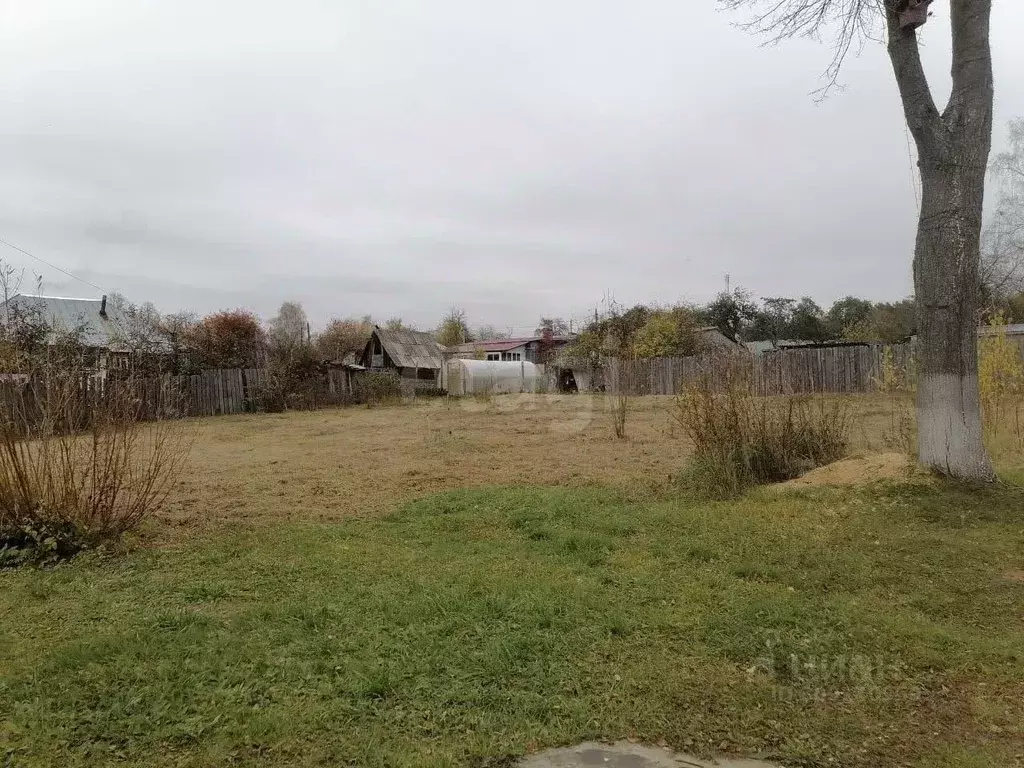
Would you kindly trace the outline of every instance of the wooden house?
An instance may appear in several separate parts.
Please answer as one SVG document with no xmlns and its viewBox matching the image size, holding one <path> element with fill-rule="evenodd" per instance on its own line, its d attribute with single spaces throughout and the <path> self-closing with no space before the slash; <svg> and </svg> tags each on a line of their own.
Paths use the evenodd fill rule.
<svg viewBox="0 0 1024 768">
<path fill-rule="evenodd" d="M 395 371 L 415 389 L 435 389 L 441 387 L 441 370 L 444 364 L 445 348 L 437 342 L 431 334 L 412 330 L 388 330 L 376 326 L 362 353 L 360 364 L 370 372 Z"/>
<path fill-rule="evenodd" d="M 75 339 L 85 353 L 84 364 L 98 379 L 105 379 L 109 371 L 127 370 L 145 354 L 160 357 L 170 356 L 171 350 L 166 341 L 147 332 L 147 338 L 135 338 L 131 332 L 132 322 L 118 303 L 110 302 L 105 294 L 100 299 L 90 299 L 24 294 L 17 294 L 0 304 L 0 323 L 7 325 L 20 322 L 46 329 L 48 345 L 65 336 Z"/>
</svg>

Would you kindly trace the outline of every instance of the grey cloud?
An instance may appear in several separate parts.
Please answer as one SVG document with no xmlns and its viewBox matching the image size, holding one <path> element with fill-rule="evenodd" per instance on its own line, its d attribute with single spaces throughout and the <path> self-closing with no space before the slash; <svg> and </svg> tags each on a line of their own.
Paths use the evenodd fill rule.
<svg viewBox="0 0 1024 768">
<path fill-rule="evenodd" d="M 758 294 L 816 295 L 823 303 L 850 292 L 891 300 L 908 292 L 915 213 L 911 161 L 885 51 L 873 44 L 847 66 L 844 91 L 817 105 L 811 97 L 830 52 L 809 40 L 768 48 L 734 28 L 713 2 L 580 0 L 479 3 L 472 0 L 304 2 L 138 2 L 41 0 L 0 9 L 0 235 L 92 281 L 169 310 L 249 306 L 267 315 L 284 299 L 300 299 L 317 322 L 346 314 L 402 315 L 424 326 L 433 324 L 450 304 L 464 305 L 475 322 L 529 328 L 540 314 L 583 315 L 608 290 L 625 302 L 707 298 L 720 288 L 725 271 Z M 994 28 L 998 89 L 997 122 L 1024 112 L 1023 55 L 1013 42 L 1024 10 L 998 3 Z M 924 50 L 938 90 L 948 87 L 944 22 L 939 4 Z M 56 290 L 88 291 L 40 268 Z"/>
</svg>

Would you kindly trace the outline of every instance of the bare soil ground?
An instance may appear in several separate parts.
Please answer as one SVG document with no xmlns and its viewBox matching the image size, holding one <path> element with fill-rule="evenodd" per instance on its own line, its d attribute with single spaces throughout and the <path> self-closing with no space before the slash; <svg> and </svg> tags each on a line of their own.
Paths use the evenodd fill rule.
<svg viewBox="0 0 1024 768">
<path fill-rule="evenodd" d="M 914 463 L 908 455 L 900 453 L 875 453 L 871 454 L 852 456 L 810 471 L 800 477 L 778 485 L 777 489 L 805 488 L 823 486 L 843 486 L 856 485 L 877 480 L 899 480 L 909 478 L 915 471 Z"/>
<path fill-rule="evenodd" d="M 619 489 L 636 498 L 661 492 L 686 461 L 691 449 L 672 418 L 673 398 L 661 397 L 638 398 L 630 403 L 626 440 L 615 439 L 603 396 L 500 396 L 484 402 L 472 398 L 379 408 L 358 407 L 274 415 L 235 416 L 194 420 L 197 435 L 188 470 L 176 486 L 157 524 L 161 538 L 231 525 L 289 520 L 325 521 L 385 513 L 407 501 L 444 490 L 495 485 L 580 486 L 597 485 Z M 852 449 L 863 452 L 887 450 L 881 437 L 891 421 L 884 402 L 872 397 L 849 398 L 857 416 Z"/>
</svg>

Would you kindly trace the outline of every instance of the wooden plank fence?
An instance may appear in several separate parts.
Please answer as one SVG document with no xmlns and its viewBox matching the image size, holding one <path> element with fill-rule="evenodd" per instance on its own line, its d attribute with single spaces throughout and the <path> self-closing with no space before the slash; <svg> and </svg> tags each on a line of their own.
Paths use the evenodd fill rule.
<svg viewBox="0 0 1024 768">
<path fill-rule="evenodd" d="M 179 416 L 206 416 L 236 414 L 253 410 L 255 396 L 265 380 L 265 371 L 261 369 L 224 369 L 205 371 L 198 375 L 157 378 L 164 401 L 170 402 L 169 398 L 174 398 L 178 404 Z M 157 410 L 162 410 L 158 403 L 153 404 Z M 150 387 L 154 380 L 145 380 Z"/>
<path fill-rule="evenodd" d="M 205 371 L 201 374 L 184 377 L 172 377 L 169 383 L 170 388 L 181 387 L 184 416 L 208 416 L 236 414 L 255 411 L 260 392 L 268 385 L 268 372 L 264 369 L 227 369 Z M 346 371 L 339 369 L 330 369 L 308 384 L 306 406 L 314 408 L 345 403 L 352 397 L 352 382 Z"/>
<path fill-rule="evenodd" d="M 714 391 L 724 391 L 734 384 L 749 385 L 759 396 L 819 393 L 865 393 L 879 390 L 886 376 L 896 379 L 884 383 L 899 388 L 907 388 L 913 375 L 913 351 L 910 344 L 896 345 L 846 346 L 779 350 L 756 356 L 741 354 L 716 354 L 692 357 L 627 360 L 611 359 L 606 362 L 606 388 L 612 395 L 622 390 L 631 395 L 676 395 L 684 388 L 698 385 L 707 386 Z"/>
<path fill-rule="evenodd" d="M 80 382 L 74 383 L 72 393 L 85 419 L 98 399 L 111 396 L 117 387 L 130 386 L 130 398 L 140 417 L 147 420 L 238 414 L 257 411 L 261 407 L 260 394 L 269 381 L 266 369 L 226 369 L 205 371 L 196 375 L 155 377 L 125 381 L 112 378 L 105 382 L 91 376 L 83 376 Z M 0 381 L 0 414 L 20 413 L 22 419 L 45 412 L 46 383 L 14 378 Z M 330 369 L 305 383 L 301 407 L 309 409 L 343 404 L 352 401 L 352 381 L 346 370 Z"/>
</svg>

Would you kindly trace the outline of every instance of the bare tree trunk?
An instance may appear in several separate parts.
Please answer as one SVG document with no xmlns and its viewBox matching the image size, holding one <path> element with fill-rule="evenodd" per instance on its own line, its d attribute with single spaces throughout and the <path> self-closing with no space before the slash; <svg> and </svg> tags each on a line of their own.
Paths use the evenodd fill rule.
<svg viewBox="0 0 1024 768">
<path fill-rule="evenodd" d="M 992 0 L 949 0 L 953 33 L 953 87 L 949 103 L 942 114 L 938 113 L 920 60 L 916 30 L 900 28 L 897 0 L 887 2 L 890 53 L 908 124 L 918 147 L 923 192 L 914 263 L 919 345 L 918 422 L 918 458 L 924 467 L 959 478 L 990 481 L 995 476 L 983 443 L 978 377 L 979 265 L 984 182 L 991 145 L 993 88 L 989 31 Z"/>
</svg>

